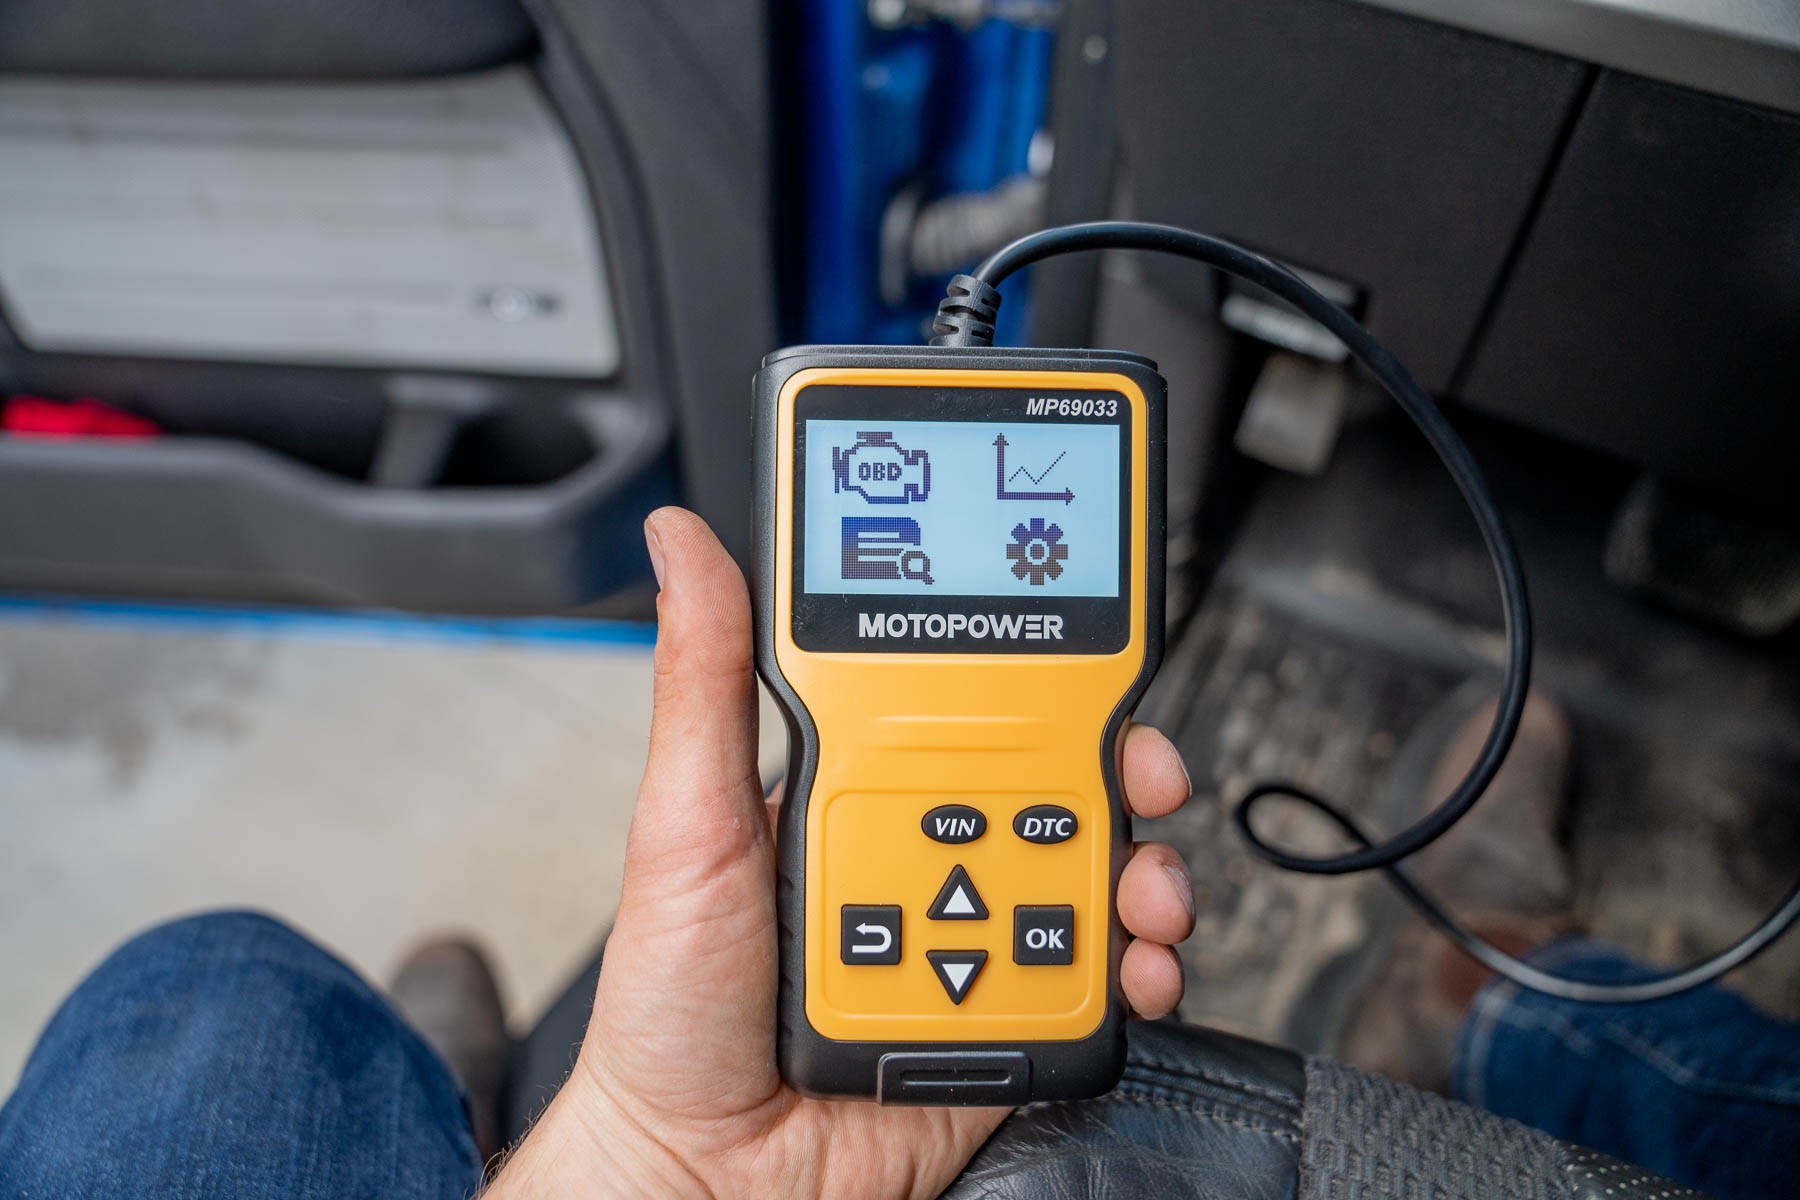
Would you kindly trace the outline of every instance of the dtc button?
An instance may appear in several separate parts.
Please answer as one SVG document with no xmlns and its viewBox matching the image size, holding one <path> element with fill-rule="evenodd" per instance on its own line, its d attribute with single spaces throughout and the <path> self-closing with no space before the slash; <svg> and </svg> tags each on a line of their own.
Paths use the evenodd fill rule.
<svg viewBox="0 0 1800 1200">
<path fill-rule="evenodd" d="M 1069 840 L 1078 831 L 1078 823 L 1074 814 L 1068 809 L 1053 805 L 1038 805 L 1023 810 L 1016 815 L 1013 824 L 1015 834 L 1025 841 L 1042 845 L 1056 844 Z"/>
</svg>

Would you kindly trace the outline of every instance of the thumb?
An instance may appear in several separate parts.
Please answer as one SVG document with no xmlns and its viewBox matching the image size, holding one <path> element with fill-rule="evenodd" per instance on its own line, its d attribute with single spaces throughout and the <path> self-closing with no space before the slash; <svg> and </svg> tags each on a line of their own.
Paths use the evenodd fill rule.
<svg viewBox="0 0 1800 1200">
<path fill-rule="evenodd" d="M 768 832 L 758 771 L 757 708 L 753 669 L 751 615 L 744 577 L 707 525 L 698 516 L 675 507 L 655 511 L 646 522 L 646 541 L 659 579 L 658 634 L 654 655 L 654 700 L 649 752 L 627 850 L 627 890 L 648 893 L 643 899 L 687 892 L 752 867 L 756 892 L 766 892 Z"/>
<path fill-rule="evenodd" d="M 619 908 L 604 954 L 593 1013 L 577 1076 L 599 1082 L 600 1093 L 626 1103 L 639 1121 L 699 1120 L 706 1129 L 762 1103 L 779 1089 L 774 1050 L 777 939 L 773 841 L 757 773 L 757 718 L 750 607 L 743 575 L 704 522 L 690 512 L 667 507 L 650 515 L 644 532 L 660 585 L 650 748 L 629 833 Z"/>
</svg>

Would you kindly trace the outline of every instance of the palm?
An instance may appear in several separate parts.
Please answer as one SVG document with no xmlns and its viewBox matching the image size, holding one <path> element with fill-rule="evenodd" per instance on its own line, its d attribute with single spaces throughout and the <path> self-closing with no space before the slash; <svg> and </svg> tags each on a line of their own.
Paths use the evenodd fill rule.
<svg viewBox="0 0 1800 1200">
<path fill-rule="evenodd" d="M 829 1196 L 865 1195 L 873 1197 L 936 1196 L 959 1172 L 1009 1110 L 958 1108 L 887 1108 L 854 1101 L 820 1101 L 795 1098 L 793 1110 L 770 1135 L 794 1155 L 791 1163 L 817 1163 L 817 1185 L 801 1194 Z M 767 1181 L 766 1186 L 747 1189 L 753 1194 L 778 1195 L 794 1178 L 793 1173 Z"/>
</svg>

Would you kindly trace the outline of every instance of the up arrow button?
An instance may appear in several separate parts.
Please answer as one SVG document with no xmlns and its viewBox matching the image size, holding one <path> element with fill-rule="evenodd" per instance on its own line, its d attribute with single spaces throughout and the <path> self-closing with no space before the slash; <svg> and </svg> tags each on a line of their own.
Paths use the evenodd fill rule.
<svg viewBox="0 0 1800 1200">
<path fill-rule="evenodd" d="M 969 920 L 974 921 L 989 919 L 989 912 L 964 868 L 959 864 L 953 869 L 927 912 L 928 919 L 943 921 Z"/>
</svg>

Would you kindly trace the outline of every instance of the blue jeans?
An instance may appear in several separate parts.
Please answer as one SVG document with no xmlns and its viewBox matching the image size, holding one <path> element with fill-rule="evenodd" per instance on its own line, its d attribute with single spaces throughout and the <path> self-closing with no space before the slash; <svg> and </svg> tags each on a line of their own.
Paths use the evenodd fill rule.
<svg viewBox="0 0 1800 1200">
<path fill-rule="evenodd" d="M 325 1197 L 460 1200 L 477 1190 L 482 1172 L 459 1089 L 446 1067 L 384 1000 L 349 968 L 287 927 L 260 915 L 221 912 L 155 928 L 118 949 L 70 995 L 44 1032 L 0 1116 L 0 1197 L 113 1197 L 305 1200 Z"/>
<path fill-rule="evenodd" d="M 77 988 L 50 1023 L 0 1115 L 0 1197 L 59 1198 L 105 1196 L 250 1200 L 369 1197 L 462 1200 L 478 1188 L 482 1171 L 457 1086 L 443 1065 L 382 999 L 344 965 L 291 930 L 262 916 L 231 913 L 194 917 L 152 930 L 119 949 Z M 1776 1178 L 1800 1136 L 1800 1025 L 1773 1021 L 1719 989 L 1635 1009 L 1564 1005 L 1495 988 L 1483 994 L 1465 1028 L 1458 1079 L 1465 1096 L 1557 1135 L 1626 1157 L 1732 1200 L 1792 1194 L 1791 1178 Z M 1584 969 L 1627 971 L 1630 965 L 1593 951 Z"/>
<path fill-rule="evenodd" d="M 1481 992 L 1462 1023 L 1453 1078 L 1456 1097 L 1645 1168 L 1725 1200 L 1793 1197 L 1800 1191 L 1800 1025 L 1763 1015 L 1734 993 L 1714 986 L 1667 1000 L 1643 1004 L 1575 1005 L 1495 982 Z M 1580 939 L 1564 939 L 1532 956 L 1537 965 L 1592 982 L 1621 982 L 1644 977 L 1647 971 L 1610 948 Z"/>
</svg>

